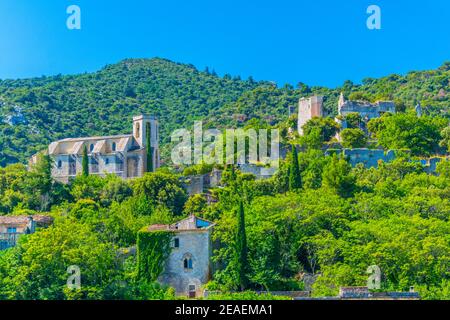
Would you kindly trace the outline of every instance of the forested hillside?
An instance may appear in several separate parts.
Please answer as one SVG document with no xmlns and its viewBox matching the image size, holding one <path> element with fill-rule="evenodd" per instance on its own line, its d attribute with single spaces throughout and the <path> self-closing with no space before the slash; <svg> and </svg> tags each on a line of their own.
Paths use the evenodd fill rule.
<svg viewBox="0 0 450 320">
<path fill-rule="evenodd" d="M 315 93 L 325 95 L 325 108 L 329 115 L 336 114 L 337 99 L 341 91 L 349 98 L 360 100 L 394 100 L 399 109 L 411 108 L 420 101 L 427 114 L 449 116 L 449 97 L 450 62 L 433 71 L 411 72 L 404 76 L 392 75 L 379 79 L 366 78 L 360 86 L 347 81 L 339 88 L 310 87 L 300 82 L 296 88 L 289 85 L 279 87 L 269 82 L 256 82 L 251 79 L 243 81 L 238 77 L 218 77 L 215 72 L 199 71 L 192 66 L 175 63 L 164 59 L 128 59 L 91 74 L 45 77 L 29 79 L 0 81 L 0 166 L 17 162 L 26 162 L 29 156 L 42 149 L 51 141 L 69 137 L 125 133 L 130 132 L 132 116 L 142 112 L 154 114 L 160 117 L 162 145 L 169 141 L 171 131 L 176 128 L 189 127 L 195 119 L 203 119 L 208 126 L 239 125 L 248 120 L 257 117 L 273 124 L 287 119 L 287 106 L 296 104 L 299 97 Z"/>
<path fill-rule="evenodd" d="M 45 147 L 50 141 L 70 137 L 97 135 L 111 135 L 131 132 L 132 116 L 144 112 L 159 116 L 161 125 L 161 136 L 166 142 L 170 132 L 175 128 L 187 125 L 197 118 L 204 118 L 212 111 L 218 109 L 223 105 L 235 100 L 244 92 L 258 86 L 252 81 L 242 81 L 230 77 L 220 78 L 213 74 L 197 71 L 193 66 L 183 65 L 160 59 L 140 60 L 126 60 L 114 65 L 108 66 L 96 73 L 71 76 L 59 76 L 20 80 L 8 80 L 0 82 L 0 115 L 1 119 L 0 130 L 0 165 L 19 161 L 25 162 L 29 156 Z"/>
<path fill-rule="evenodd" d="M 76 299 L 175 299 L 174 290 L 156 283 L 163 256 L 159 250 L 139 251 L 140 235 L 148 225 L 174 223 L 192 214 L 215 223 L 212 258 L 216 266 L 212 280 L 203 287 L 220 293 L 214 298 L 262 298 L 253 291 L 305 291 L 308 276 L 316 279 L 310 290 L 314 297 L 336 297 L 341 286 L 367 286 L 367 267 L 376 265 L 381 269 L 380 291 L 409 291 L 413 286 L 423 299 L 450 299 L 450 136 L 448 99 L 450 63 L 434 71 L 412 72 L 405 76 L 390 76 L 380 79 L 365 79 L 360 86 L 346 81 L 342 87 L 331 89 L 303 85 L 278 87 L 270 82 L 243 81 L 229 76 L 219 77 L 213 72 L 199 72 L 193 67 L 159 59 L 124 61 L 93 74 L 0 82 L 1 125 L 0 148 L 0 216 L 45 214 L 54 218 L 53 226 L 22 237 L 15 247 L 0 251 L 0 299 L 40 299 L 45 300 Z M 28 168 L 22 164 L 3 165 L 9 162 L 26 161 L 27 157 L 53 140 L 67 137 L 131 132 L 131 116 L 142 111 L 160 116 L 162 143 L 167 147 L 171 129 L 191 126 L 193 120 L 203 119 L 206 126 L 244 126 L 256 129 L 281 122 L 283 143 L 292 147 L 272 178 L 259 180 L 254 175 L 242 173 L 234 166 L 215 166 L 223 172 L 219 187 L 210 189 L 207 194 L 189 195 L 184 185 L 186 175 L 211 172 L 214 166 L 200 165 L 184 168 L 184 174 L 163 167 L 140 178 L 124 180 L 114 175 L 89 175 L 87 151 L 85 157 L 86 170 L 67 185 L 52 180 L 52 159 L 47 155 L 40 155 L 35 166 Z M 350 114 L 345 117 L 349 127 L 340 131 L 342 146 L 346 148 L 380 147 L 397 151 L 395 160 L 367 168 L 361 163 L 355 166 L 333 151 L 339 126 L 332 118 L 312 118 L 303 127 L 303 137 L 288 132 L 287 128 L 295 126 L 295 118 L 287 118 L 288 106 L 296 103 L 299 97 L 314 94 L 324 94 L 327 115 L 335 115 L 338 96 L 342 90 L 349 99 L 374 101 L 381 99 L 395 100 L 399 113 L 386 113 L 365 123 L 363 132 L 361 115 Z M 67 287 L 67 266 L 79 266 L 82 271 L 82 287 L 74 290 Z M 440 155 L 440 161 L 433 172 L 418 159 Z M 412 109 L 420 101 L 425 113 L 419 117 Z M 152 268 L 148 267 L 148 261 L 157 261 Z"/>
</svg>

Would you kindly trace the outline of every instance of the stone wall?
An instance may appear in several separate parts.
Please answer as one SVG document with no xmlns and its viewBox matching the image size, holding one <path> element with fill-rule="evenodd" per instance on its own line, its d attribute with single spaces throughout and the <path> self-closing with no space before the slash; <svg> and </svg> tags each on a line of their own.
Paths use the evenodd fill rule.
<svg viewBox="0 0 450 320">
<path fill-rule="evenodd" d="M 266 167 L 258 166 L 254 164 L 241 164 L 243 165 L 239 165 L 239 169 L 242 173 L 251 174 L 255 175 L 257 180 L 262 179 L 266 179 L 272 177 L 276 172 L 277 168 L 270 167 Z"/>
<path fill-rule="evenodd" d="M 385 152 L 384 150 L 380 149 L 372 149 L 362 148 L 360 149 L 330 149 L 326 150 L 325 154 L 330 155 L 334 153 L 341 154 L 348 160 L 350 164 L 354 167 L 358 164 L 362 163 L 367 169 L 372 167 L 377 168 L 379 161 L 389 162 L 395 159 L 395 151 L 391 150 Z"/>
<path fill-rule="evenodd" d="M 212 252 L 210 235 L 211 229 L 206 230 L 184 231 L 175 233 L 174 238 L 179 238 L 179 248 L 173 248 L 171 254 L 167 260 L 163 274 L 159 277 L 158 281 L 162 284 L 170 286 L 174 288 L 177 295 L 188 295 L 189 291 L 189 286 L 195 286 L 196 296 L 202 296 L 202 286 L 210 280 L 212 273 L 210 259 Z M 192 260 L 192 269 L 184 269 L 184 259 L 189 256 Z"/>
<path fill-rule="evenodd" d="M 374 104 L 360 102 L 354 101 L 346 101 L 343 105 L 339 107 L 339 115 L 345 116 L 350 113 L 359 113 L 363 119 L 371 119 L 380 117 L 382 113 L 390 112 L 391 113 L 395 113 L 395 104 L 392 102 L 383 102 L 381 101 Z"/>
</svg>

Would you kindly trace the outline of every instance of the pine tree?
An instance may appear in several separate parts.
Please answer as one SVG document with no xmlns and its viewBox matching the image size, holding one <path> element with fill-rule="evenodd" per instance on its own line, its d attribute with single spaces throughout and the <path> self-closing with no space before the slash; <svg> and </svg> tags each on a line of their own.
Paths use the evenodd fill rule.
<svg viewBox="0 0 450 320">
<path fill-rule="evenodd" d="M 151 145 L 151 127 L 150 123 L 147 123 L 146 138 L 146 144 L 147 168 L 147 172 L 152 172 L 154 171 L 153 164 L 153 148 Z"/>
<path fill-rule="evenodd" d="M 86 177 L 89 176 L 89 161 L 87 149 L 87 148 L 86 144 L 83 149 L 82 162 L 82 176 Z"/>
<path fill-rule="evenodd" d="M 298 154 L 295 146 L 293 144 L 292 148 L 291 157 L 291 161 L 289 169 L 289 191 L 293 191 L 297 190 L 301 188 L 301 177 L 298 159 Z"/>
<path fill-rule="evenodd" d="M 241 200 L 239 207 L 238 214 L 238 222 L 236 238 L 236 252 L 238 281 L 241 289 L 243 291 L 245 290 L 248 284 L 247 271 L 248 273 L 248 260 L 247 251 L 248 253 L 245 225 L 245 219 L 244 206 Z"/>
<path fill-rule="evenodd" d="M 52 173 L 52 167 L 53 163 L 51 157 L 46 154 L 39 154 L 37 162 L 32 168 L 34 179 L 31 180 L 30 183 L 34 191 L 40 193 L 40 207 L 41 211 L 48 211 L 50 203 L 50 198 L 53 184 Z"/>
</svg>

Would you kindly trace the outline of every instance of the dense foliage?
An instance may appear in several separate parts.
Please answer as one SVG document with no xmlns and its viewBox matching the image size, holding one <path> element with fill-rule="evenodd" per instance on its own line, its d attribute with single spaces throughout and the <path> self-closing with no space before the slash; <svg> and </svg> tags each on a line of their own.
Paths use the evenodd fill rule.
<svg viewBox="0 0 450 320">
<path fill-rule="evenodd" d="M 154 282 L 161 270 L 162 262 L 169 251 L 169 233 L 142 232 L 143 228 L 153 224 L 168 224 L 194 213 L 217 224 L 213 232 L 215 274 L 207 289 L 223 292 L 210 298 L 260 298 L 253 291 L 304 290 L 306 277 L 318 278 L 311 289 L 314 296 L 336 295 L 340 286 L 366 285 L 368 266 L 378 265 L 382 272 L 382 290 L 407 291 L 413 285 L 425 299 L 450 299 L 450 161 L 443 159 L 434 174 L 427 174 L 417 157 L 446 153 L 450 147 L 448 120 L 448 89 L 449 63 L 434 71 L 413 72 L 406 75 L 364 80 L 362 86 L 346 82 L 342 87 L 331 90 L 299 84 L 297 89 L 287 86 L 279 88 L 269 83 L 239 80 L 198 71 L 191 66 L 177 64 L 162 59 L 127 60 L 92 74 L 0 82 L 0 111 L 3 116 L 15 115 L 15 124 L 0 123 L 0 164 L 22 161 L 52 140 L 66 137 L 129 132 L 132 114 L 144 111 L 160 116 L 164 143 L 173 128 L 189 125 L 198 118 L 206 118 L 206 125 L 238 125 L 257 129 L 279 124 L 290 151 L 273 178 L 260 180 L 231 166 L 223 168 L 221 187 L 212 189 L 208 198 L 203 195 L 188 197 L 179 176 L 166 168 L 147 173 L 142 178 L 123 180 L 115 176 L 79 175 L 68 186 L 55 182 L 50 178 L 51 158 L 40 154 L 37 165 L 27 170 L 25 165 L 16 163 L 0 168 L 0 215 L 46 214 L 55 218 L 53 226 L 21 237 L 17 246 L 0 252 L 0 299 L 174 299 L 174 292 Z M 380 162 L 377 168 L 352 167 L 347 160 L 332 152 L 325 154 L 326 147 L 339 144 L 334 138 L 340 127 L 330 118 L 315 118 L 305 125 L 302 139 L 287 130 L 295 126 L 295 116 L 287 120 L 287 106 L 295 103 L 300 96 L 316 93 L 325 95 L 325 106 L 329 115 L 335 115 L 336 102 L 341 91 L 355 99 L 395 99 L 399 114 L 387 114 L 362 126 L 361 119 L 354 115 L 348 116 L 349 129 L 340 132 L 343 147 L 380 146 L 386 149 L 397 149 L 397 158 L 389 163 Z M 67 288 L 67 268 L 74 265 L 80 267 L 82 279 L 80 290 Z M 209 173 L 213 168 L 210 164 L 184 168 L 184 175 Z M 420 118 L 409 110 L 420 99 L 426 113 Z"/>
<path fill-rule="evenodd" d="M 172 233 L 165 231 L 152 231 L 142 230 L 138 233 L 137 240 L 137 250 L 138 272 L 138 278 L 142 280 L 156 281 L 158 276 L 162 273 L 166 260 L 170 253 L 171 247 Z"/>
<path fill-rule="evenodd" d="M 143 112 L 153 114 L 160 118 L 163 160 L 169 162 L 167 146 L 172 131 L 177 128 L 190 128 L 194 120 L 203 119 L 206 127 L 234 126 L 251 119 L 260 119 L 271 124 L 284 123 L 288 114 L 288 106 L 297 104 L 300 97 L 315 94 L 325 95 L 325 112 L 331 116 L 336 115 L 338 98 L 341 91 L 349 98 L 374 101 L 378 99 L 395 100 L 398 110 L 411 109 L 420 101 L 426 115 L 448 117 L 450 62 L 436 70 L 411 72 L 404 76 L 392 75 L 378 79 L 366 78 L 359 86 L 348 81 L 336 88 L 310 87 L 300 82 L 296 89 L 289 85 L 280 88 L 269 82 L 242 81 L 237 77 L 226 76 L 222 78 L 208 72 L 200 72 L 191 65 L 184 65 L 161 59 L 128 59 L 114 65 L 110 65 L 95 73 L 70 76 L 59 76 L 0 81 L 0 166 L 17 162 L 25 163 L 31 155 L 43 149 L 52 141 L 69 137 L 121 134 L 131 132 L 132 116 Z"/>
</svg>

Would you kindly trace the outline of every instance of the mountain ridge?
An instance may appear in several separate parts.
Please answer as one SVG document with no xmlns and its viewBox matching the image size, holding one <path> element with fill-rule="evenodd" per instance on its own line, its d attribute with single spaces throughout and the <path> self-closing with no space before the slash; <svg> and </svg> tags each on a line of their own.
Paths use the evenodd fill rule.
<svg viewBox="0 0 450 320">
<path fill-rule="evenodd" d="M 164 58 L 123 59 L 115 64 L 110 64 L 95 72 L 72 75 L 60 75 L 26 79 L 0 80 L 0 166 L 17 162 L 26 162 L 31 155 L 43 149 L 52 141 L 70 137 L 119 134 L 131 132 L 131 116 L 144 112 L 154 114 L 160 118 L 162 144 L 167 145 L 171 132 L 178 128 L 189 128 L 195 120 L 205 120 L 205 126 L 241 126 L 247 119 L 258 118 L 273 124 L 286 120 L 288 115 L 287 106 L 295 104 L 300 97 L 315 94 L 325 95 L 325 111 L 330 115 L 336 115 L 337 100 L 341 91 L 349 98 L 369 100 L 389 99 L 395 101 L 400 110 L 413 107 L 419 101 L 429 114 L 448 116 L 450 95 L 450 63 L 444 63 L 438 70 L 412 71 L 403 76 L 391 75 L 377 79 L 365 78 L 360 85 L 347 81 L 337 88 L 312 87 L 300 82 L 296 89 L 290 85 L 279 87 L 268 81 L 243 80 L 227 75 L 219 77 L 213 72 L 199 70 L 191 64 L 178 63 Z"/>
</svg>

